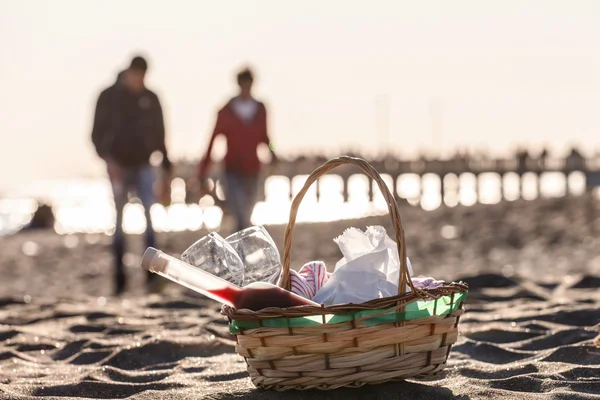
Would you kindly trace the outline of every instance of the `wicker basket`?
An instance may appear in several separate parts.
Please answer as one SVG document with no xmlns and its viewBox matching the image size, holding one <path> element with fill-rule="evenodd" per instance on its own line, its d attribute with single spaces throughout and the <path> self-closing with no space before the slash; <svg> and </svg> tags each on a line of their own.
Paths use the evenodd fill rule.
<svg viewBox="0 0 600 400">
<path fill-rule="evenodd" d="M 314 171 L 293 201 L 285 237 L 281 288 L 291 289 L 290 275 L 292 234 L 298 209 L 304 195 L 313 182 L 330 170 L 343 164 L 353 164 L 359 167 L 378 184 L 388 205 L 394 226 L 401 263 L 398 296 L 376 299 L 360 304 L 347 304 L 328 306 L 305 306 L 286 308 L 271 308 L 255 311 L 223 307 L 222 312 L 230 320 L 230 332 L 236 336 L 236 350 L 246 361 L 250 378 L 255 386 L 283 391 L 293 389 L 317 389 L 328 390 L 343 387 L 358 387 L 368 384 L 376 384 L 409 378 L 419 378 L 434 375 L 444 368 L 452 345 L 457 340 L 459 319 L 463 312 L 462 305 L 467 293 L 467 285 L 460 283 L 446 284 L 440 288 L 423 291 L 414 288 L 406 264 L 406 252 L 403 228 L 397 203 L 377 171 L 364 160 L 348 157 L 340 157 L 329 161 Z"/>
</svg>

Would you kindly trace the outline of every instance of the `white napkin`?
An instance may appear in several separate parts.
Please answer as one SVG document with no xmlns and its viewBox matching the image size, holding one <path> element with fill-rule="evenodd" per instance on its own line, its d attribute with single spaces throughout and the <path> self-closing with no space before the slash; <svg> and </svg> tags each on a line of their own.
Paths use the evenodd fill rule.
<svg viewBox="0 0 600 400">
<path fill-rule="evenodd" d="M 327 305 L 349 303 L 361 303 L 372 299 L 396 295 L 400 269 L 399 255 L 396 243 L 386 235 L 385 227 L 379 226 L 371 226 L 364 232 L 356 228 L 347 229 L 342 235 L 335 239 L 344 257 L 336 265 L 335 270 L 329 279 L 317 292 L 313 298 L 315 302 Z M 407 258 L 409 273 L 412 277 L 413 272 L 409 259 Z"/>
</svg>

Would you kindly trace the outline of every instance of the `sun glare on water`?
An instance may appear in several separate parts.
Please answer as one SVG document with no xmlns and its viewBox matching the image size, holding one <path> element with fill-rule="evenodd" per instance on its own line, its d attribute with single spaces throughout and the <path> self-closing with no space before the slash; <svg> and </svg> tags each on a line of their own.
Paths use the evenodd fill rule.
<svg viewBox="0 0 600 400">
<path fill-rule="evenodd" d="M 535 199 L 541 194 L 545 197 L 565 196 L 568 181 L 571 195 L 584 193 L 586 183 L 584 174 L 575 172 L 566 177 L 558 173 L 542 174 L 539 180 L 535 174 L 525 174 L 521 182 L 516 174 L 506 174 L 503 178 L 496 174 L 483 174 L 478 177 L 469 173 L 458 176 L 451 174 L 445 175 L 443 183 L 436 174 L 426 174 L 422 177 L 415 174 L 407 174 L 399 177 L 395 186 L 398 195 L 413 205 L 418 205 L 426 210 L 433 210 L 443 205 L 453 207 L 458 205 L 469 206 L 478 203 L 495 204 L 504 199 L 511 201 L 521 197 L 527 200 Z M 51 204 L 56 218 L 55 229 L 59 234 L 84 233 L 113 234 L 115 215 L 110 188 L 106 181 L 73 181 L 66 183 L 44 183 L 17 191 L 10 197 L 0 200 L 0 234 L 10 233 L 29 223 L 38 203 L 31 198 L 41 199 Z M 344 201 L 343 179 L 336 175 L 326 175 L 320 179 L 317 198 L 317 186 L 313 184 L 305 194 L 297 213 L 296 222 L 324 222 L 384 214 L 388 212 L 388 207 L 379 189 L 373 185 L 373 201 L 369 201 L 369 180 L 365 175 L 357 174 L 348 178 L 347 201 Z M 219 230 L 223 219 L 223 212 L 210 198 L 197 204 L 185 204 L 185 181 L 176 178 L 172 185 L 172 204 L 167 207 L 157 204 L 153 205 L 150 212 L 155 230 L 161 232 L 207 229 Z M 292 203 L 290 195 L 295 196 L 306 182 L 307 176 L 295 176 L 291 182 L 283 176 L 272 176 L 265 180 L 265 199 L 255 205 L 251 219 L 253 224 L 284 224 L 288 222 Z M 139 200 L 134 197 L 124 210 L 123 228 L 127 234 L 142 234 L 146 228 L 145 212 Z M 393 177 L 383 174 L 383 179 L 390 191 L 394 190 Z"/>
</svg>

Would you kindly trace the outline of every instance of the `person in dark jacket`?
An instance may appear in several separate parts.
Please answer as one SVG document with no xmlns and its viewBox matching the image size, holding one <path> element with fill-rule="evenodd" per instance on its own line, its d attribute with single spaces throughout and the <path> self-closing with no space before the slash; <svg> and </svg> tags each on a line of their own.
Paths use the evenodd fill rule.
<svg viewBox="0 0 600 400">
<path fill-rule="evenodd" d="M 237 230 L 241 230 L 249 226 L 252 211 L 256 201 L 259 175 L 261 164 L 257 155 L 257 147 L 262 144 L 267 145 L 270 149 L 273 163 L 278 161 L 267 131 L 267 114 L 265 105 L 252 96 L 253 74 L 249 69 L 245 69 L 237 74 L 237 81 L 239 88 L 239 94 L 228 102 L 218 113 L 216 124 L 209 142 L 208 148 L 200 163 L 198 172 L 200 183 L 206 192 L 206 181 L 211 162 L 211 153 L 215 139 L 218 135 L 222 135 L 226 138 L 227 150 L 225 157 L 225 174 L 224 179 L 225 187 L 226 205 L 228 209 L 235 217 L 237 224 Z"/>
<path fill-rule="evenodd" d="M 126 280 L 123 263 L 125 248 L 125 239 L 122 225 L 124 208 L 128 201 L 129 191 L 134 190 L 141 201 L 144 208 L 147 222 L 145 236 L 147 246 L 155 247 L 155 235 L 150 215 L 150 208 L 155 201 L 154 184 L 154 171 L 149 161 L 152 154 L 158 151 L 162 154 L 162 166 L 170 177 L 171 166 L 165 143 L 165 132 L 162 109 L 157 95 L 144 86 L 144 80 L 148 65 L 143 57 L 134 57 L 129 68 L 119 74 L 116 83 L 102 92 L 97 101 L 92 132 L 92 140 L 98 155 L 105 161 L 113 192 L 116 211 L 116 223 L 113 241 L 113 248 L 115 259 L 115 284 L 116 295 L 121 293 L 125 290 Z M 150 273 L 147 282 L 151 285 L 155 275 Z"/>
</svg>

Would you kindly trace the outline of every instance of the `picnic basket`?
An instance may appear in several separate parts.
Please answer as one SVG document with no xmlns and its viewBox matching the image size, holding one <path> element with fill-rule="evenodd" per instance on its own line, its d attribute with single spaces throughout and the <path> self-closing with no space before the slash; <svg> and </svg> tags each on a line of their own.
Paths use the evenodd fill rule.
<svg viewBox="0 0 600 400">
<path fill-rule="evenodd" d="M 357 165 L 365 174 L 376 182 L 386 201 L 394 227 L 401 265 L 397 296 L 376 299 L 360 304 L 339 304 L 328 306 L 302 306 L 286 308 L 268 308 L 256 311 L 223 306 L 222 313 L 229 318 L 230 332 L 236 336 L 236 352 L 245 359 L 251 380 L 255 386 L 279 391 L 313 389 L 329 390 L 344 387 L 356 387 L 412 378 L 423 378 L 437 374 L 444 368 L 452 345 L 457 341 L 459 320 L 468 288 L 464 283 L 451 283 L 432 290 L 420 290 L 414 287 L 406 263 L 406 243 L 398 205 L 378 172 L 368 163 L 362 159 L 344 156 L 330 160 L 312 172 L 292 203 L 289 221 L 285 233 L 282 275 L 278 285 L 290 291 L 290 278 L 292 234 L 299 206 L 310 185 L 327 172 L 343 164 Z"/>
</svg>

